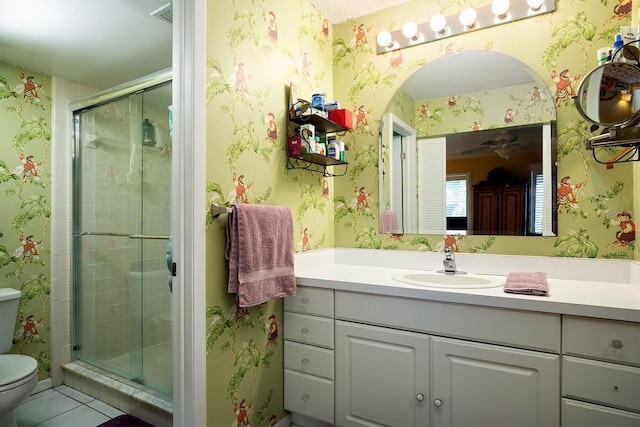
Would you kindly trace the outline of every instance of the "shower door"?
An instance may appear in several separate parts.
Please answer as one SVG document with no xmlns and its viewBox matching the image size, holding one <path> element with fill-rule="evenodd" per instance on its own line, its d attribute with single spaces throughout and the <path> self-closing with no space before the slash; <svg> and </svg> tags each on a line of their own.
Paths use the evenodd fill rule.
<svg viewBox="0 0 640 427">
<path fill-rule="evenodd" d="M 171 396 L 172 390 L 171 290 L 168 282 L 167 247 L 170 231 L 171 175 L 170 109 L 171 99 L 171 81 L 120 96 L 74 112 L 75 147 L 73 184 L 74 188 L 74 355 L 78 359 Z"/>
</svg>

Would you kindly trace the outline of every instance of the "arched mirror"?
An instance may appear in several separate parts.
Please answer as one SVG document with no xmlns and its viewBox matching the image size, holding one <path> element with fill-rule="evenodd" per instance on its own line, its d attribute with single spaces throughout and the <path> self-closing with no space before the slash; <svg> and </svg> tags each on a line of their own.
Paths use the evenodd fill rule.
<svg viewBox="0 0 640 427">
<path fill-rule="evenodd" d="M 395 234 L 469 234 L 547 236 L 556 235 L 555 102 L 543 80 L 528 66 L 515 58 L 497 52 L 472 50 L 444 56 L 421 67 L 401 85 L 387 107 L 381 123 L 379 153 L 380 232 Z"/>
</svg>

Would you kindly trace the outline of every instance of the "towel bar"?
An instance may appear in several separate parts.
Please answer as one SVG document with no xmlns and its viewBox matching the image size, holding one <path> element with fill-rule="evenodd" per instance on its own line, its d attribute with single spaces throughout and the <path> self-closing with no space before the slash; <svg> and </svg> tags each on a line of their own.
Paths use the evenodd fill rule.
<svg viewBox="0 0 640 427">
<path fill-rule="evenodd" d="M 216 217 L 222 214 L 227 213 L 231 213 L 231 208 L 230 208 L 222 206 L 213 205 L 212 203 L 211 208 L 211 212 L 213 217 Z"/>
</svg>

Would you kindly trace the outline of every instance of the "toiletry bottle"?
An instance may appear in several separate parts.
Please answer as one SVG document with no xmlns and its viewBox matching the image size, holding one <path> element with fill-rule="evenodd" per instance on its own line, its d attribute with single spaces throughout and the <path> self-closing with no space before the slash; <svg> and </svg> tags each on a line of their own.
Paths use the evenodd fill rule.
<svg viewBox="0 0 640 427">
<path fill-rule="evenodd" d="M 624 44 L 622 36 L 622 34 L 617 32 L 613 45 L 612 62 L 626 62 L 625 58 L 624 58 L 622 49 L 620 49 Z"/>
<path fill-rule="evenodd" d="M 345 150 L 345 143 L 342 141 L 340 141 L 339 144 L 339 160 L 344 162 L 346 161 Z"/>
<path fill-rule="evenodd" d="M 608 47 L 602 47 L 597 50 L 597 55 L 598 65 L 602 65 L 606 64 L 610 54 L 610 50 L 612 50 Z"/>
<path fill-rule="evenodd" d="M 326 144 L 322 142 L 321 142 L 319 137 L 316 137 L 316 153 L 321 155 L 326 156 Z"/>
<path fill-rule="evenodd" d="M 339 146 L 335 139 L 328 144 L 328 149 L 327 156 L 335 159 L 339 160 L 340 156 Z"/>
<path fill-rule="evenodd" d="M 156 146 L 155 135 L 155 130 L 152 124 L 147 117 L 146 119 L 145 117 L 143 125 L 143 144 L 146 146 Z"/>
</svg>

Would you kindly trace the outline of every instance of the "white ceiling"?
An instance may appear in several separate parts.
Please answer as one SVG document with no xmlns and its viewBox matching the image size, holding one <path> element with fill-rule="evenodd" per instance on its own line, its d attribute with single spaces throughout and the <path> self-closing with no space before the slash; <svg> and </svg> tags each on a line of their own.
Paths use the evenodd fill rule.
<svg viewBox="0 0 640 427">
<path fill-rule="evenodd" d="M 530 67 L 517 59 L 507 55 L 487 50 L 470 50 L 440 57 L 414 72 L 403 84 L 403 89 L 415 100 L 423 100 L 449 97 L 522 85 L 540 86 L 544 84 Z"/>
<path fill-rule="evenodd" d="M 0 61 L 12 65 L 19 65 L 33 71 L 61 77 L 102 89 L 106 89 L 164 69 L 171 66 L 171 49 L 172 29 L 170 24 L 149 15 L 172 0 L 0 0 Z M 408 1 L 404 0 L 310 0 L 312 4 L 334 24 Z"/>
<path fill-rule="evenodd" d="M 169 0 L 0 0 L 0 61 L 12 65 L 19 65 L 33 71 L 57 76 L 103 89 L 124 83 L 171 66 L 171 50 L 172 28 L 170 24 L 150 16 L 151 12 L 166 4 Z"/>
</svg>

